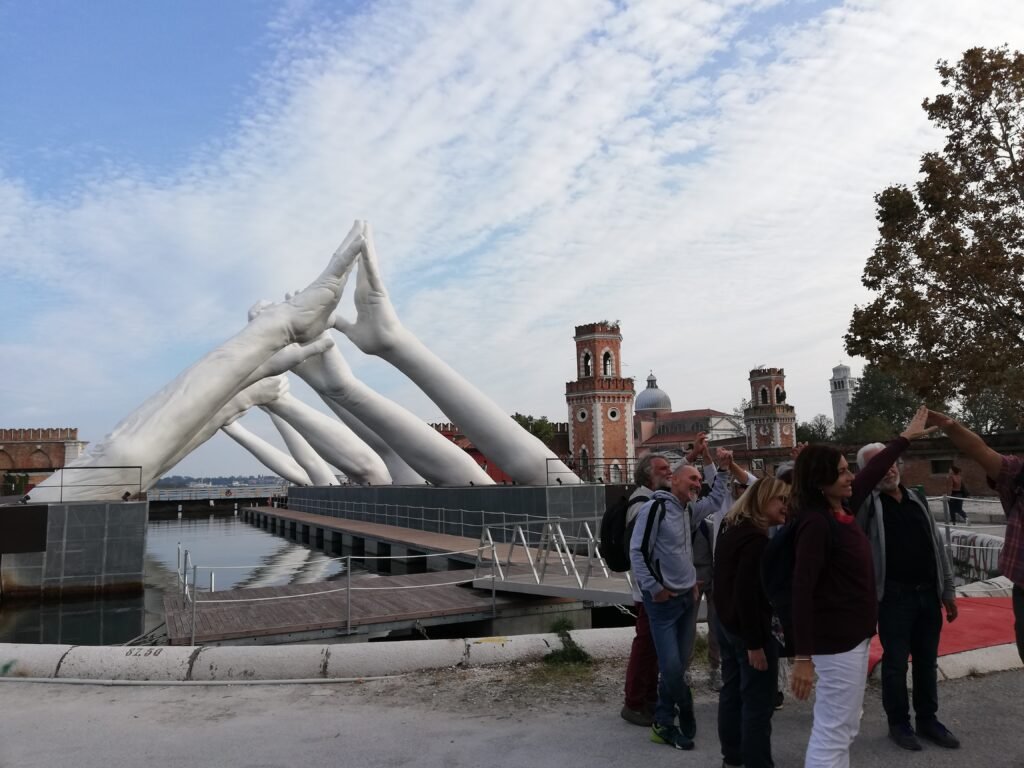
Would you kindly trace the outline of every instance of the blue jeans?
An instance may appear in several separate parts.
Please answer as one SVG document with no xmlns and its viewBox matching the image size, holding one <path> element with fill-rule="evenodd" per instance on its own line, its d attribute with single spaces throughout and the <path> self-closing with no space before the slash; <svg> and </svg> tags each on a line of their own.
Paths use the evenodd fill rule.
<svg viewBox="0 0 1024 768">
<path fill-rule="evenodd" d="M 915 588 L 886 582 L 883 599 L 879 605 L 878 624 L 879 636 L 883 650 L 881 668 L 883 705 L 890 726 L 910 723 L 908 694 L 906 681 L 908 657 L 912 656 L 913 704 L 917 722 L 924 723 L 935 719 L 938 706 L 937 675 L 937 653 L 942 623 L 940 603 L 934 584 L 928 584 Z"/>
<path fill-rule="evenodd" d="M 677 706 L 680 713 L 680 722 L 693 719 L 693 703 L 691 691 L 685 680 L 685 673 L 694 644 L 696 604 L 691 589 L 663 602 L 654 602 L 647 593 L 643 592 L 643 600 L 657 654 L 659 670 L 658 699 L 654 714 L 655 723 L 663 725 L 673 725 Z"/>
<path fill-rule="evenodd" d="M 730 632 L 719 622 L 718 629 L 719 645 L 721 650 L 722 680 L 718 711 L 718 731 L 724 763 L 731 766 L 744 766 L 748 768 L 772 768 L 774 764 L 771 754 L 771 721 L 774 711 L 774 700 L 777 688 L 778 664 L 778 644 L 771 638 L 765 650 L 768 667 L 765 671 L 756 670 L 750 665 L 745 644 L 740 637 Z"/>
</svg>

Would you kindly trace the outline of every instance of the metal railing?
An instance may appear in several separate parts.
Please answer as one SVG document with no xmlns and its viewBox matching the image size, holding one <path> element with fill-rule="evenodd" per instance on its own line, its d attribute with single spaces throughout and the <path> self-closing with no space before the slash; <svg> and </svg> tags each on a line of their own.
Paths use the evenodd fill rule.
<svg viewBox="0 0 1024 768">
<path fill-rule="evenodd" d="M 289 509 L 296 511 L 355 521 L 372 523 L 445 534 L 473 539 L 479 538 L 483 528 L 506 532 L 499 537 L 499 543 L 508 543 L 515 525 L 538 526 L 551 520 L 550 516 L 473 509 L 326 499 L 289 498 Z"/>
<path fill-rule="evenodd" d="M 631 482 L 637 459 L 622 457 L 592 457 L 580 455 L 561 459 L 546 459 L 546 477 L 548 486 L 561 484 L 561 476 L 565 475 L 564 471 L 559 471 L 556 465 L 565 464 L 583 483 L 610 484 L 626 484 Z"/>
<path fill-rule="evenodd" d="M 969 502 L 976 510 L 978 505 L 991 506 L 1001 513 L 1002 509 L 999 499 L 984 497 L 973 497 L 966 499 L 946 495 L 939 497 L 928 497 L 929 508 L 934 500 L 941 503 L 946 550 L 958 577 L 967 581 L 986 580 L 1000 574 L 998 559 L 1005 541 L 1001 537 L 971 529 L 968 517 L 963 523 L 953 520 L 950 501 L 961 502 L 961 510 L 963 502 Z"/>
<path fill-rule="evenodd" d="M 498 553 L 491 526 L 485 527 L 481 534 L 474 571 L 476 578 L 485 564 L 482 557 L 484 552 L 490 553 L 491 578 L 506 581 L 514 564 L 513 558 L 517 548 L 521 547 L 535 584 L 543 584 L 553 562 L 553 558 L 557 558 L 557 567 L 563 575 L 571 577 L 580 589 L 586 589 L 596 570 L 600 571 L 601 577 L 607 580 L 614 578 L 600 552 L 600 543 L 593 531 L 599 526 L 599 518 L 576 520 L 549 520 L 542 523 L 536 537 L 532 536 L 529 528 L 519 524 L 513 526 L 511 539 L 503 565 Z M 567 536 L 564 529 L 572 524 L 576 530 Z M 631 584 L 629 572 L 623 574 L 627 583 Z"/>
<path fill-rule="evenodd" d="M 51 477 L 57 476 L 57 486 L 59 490 L 59 503 L 64 502 L 64 489 L 97 488 L 114 486 L 134 488 L 135 493 L 128 496 L 139 496 L 142 491 L 142 465 L 91 465 L 89 466 L 70 466 L 57 469 Z M 133 475 L 137 472 L 138 480 L 133 482 L 66 482 L 67 478 L 76 473 L 87 473 L 113 469 L 118 470 L 133 470 Z M 53 485 L 44 485 L 45 481 L 35 487 L 40 489 L 53 487 Z M 32 489 L 27 494 L 32 495 Z"/>
<path fill-rule="evenodd" d="M 190 644 L 195 645 L 197 608 L 199 604 L 226 604 L 267 602 L 318 597 L 344 592 L 346 596 L 346 633 L 352 635 L 351 596 L 353 592 L 366 591 L 401 591 L 415 589 L 429 589 L 468 583 L 474 579 L 468 578 L 423 585 L 401 585 L 378 587 L 352 585 L 352 560 L 408 560 L 476 553 L 479 559 L 479 551 L 475 549 L 437 553 L 397 555 L 393 556 L 351 555 L 327 559 L 331 561 L 343 563 L 343 571 L 345 575 L 345 586 L 309 593 L 248 598 L 236 597 L 225 599 L 200 598 L 199 580 L 201 571 L 208 573 L 208 594 L 216 593 L 216 572 L 226 570 L 250 570 L 260 566 L 254 565 L 230 566 L 213 566 L 199 565 L 192 562 L 190 550 L 182 550 L 179 542 L 178 551 L 177 580 L 185 608 L 190 607 Z M 492 585 L 491 605 L 492 617 L 497 613 L 495 590 Z"/>
<path fill-rule="evenodd" d="M 147 491 L 147 497 L 149 501 L 204 501 L 210 499 L 238 499 L 269 498 L 287 496 L 289 483 L 283 482 L 276 484 L 268 484 L 244 486 L 208 486 L 184 488 L 154 488 Z"/>
</svg>

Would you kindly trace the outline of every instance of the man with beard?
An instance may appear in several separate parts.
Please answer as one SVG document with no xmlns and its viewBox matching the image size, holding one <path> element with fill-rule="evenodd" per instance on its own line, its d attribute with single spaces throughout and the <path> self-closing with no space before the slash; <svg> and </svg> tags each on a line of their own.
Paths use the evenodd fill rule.
<svg viewBox="0 0 1024 768">
<path fill-rule="evenodd" d="M 917 735 L 946 748 L 959 748 L 959 740 L 938 720 L 937 657 L 944 606 L 947 622 L 957 618 L 951 566 L 939 532 L 924 499 L 901 484 L 900 460 L 893 464 L 857 512 L 857 521 L 868 537 L 871 544 L 878 601 L 878 633 L 883 648 L 882 669 L 882 698 L 888 721 L 890 738 L 901 748 L 914 751 L 922 750 Z M 913 659 L 913 704 L 916 717 L 916 736 L 910 725 L 907 674 L 908 659 L 911 655 Z M 878 442 L 862 447 L 857 455 L 858 466 L 863 467 L 885 446 Z"/>
</svg>

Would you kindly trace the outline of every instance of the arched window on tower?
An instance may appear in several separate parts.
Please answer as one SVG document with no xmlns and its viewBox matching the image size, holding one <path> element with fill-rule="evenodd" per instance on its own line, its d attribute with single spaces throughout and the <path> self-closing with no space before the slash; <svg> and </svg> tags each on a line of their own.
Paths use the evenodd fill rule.
<svg viewBox="0 0 1024 768">
<path fill-rule="evenodd" d="M 612 356 L 609 351 L 605 351 L 602 357 L 602 374 L 607 377 L 612 377 Z"/>
<path fill-rule="evenodd" d="M 582 448 L 580 454 L 580 474 L 583 479 L 586 480 L 590 479 L 590 474 L 589 457 L 586 449 Z"/>
<path fill-rule="evenodd" d="M 775 403 L 778 404 L 782 403 L 785 399 L 782 388 L 776 385 L 775 392 Z"/>
<path fill-rule="evenodd" d="M 767 388 L 762 387 L 760 391 L 760 403 L 763 405 L 767 405 L 769 402 L 769 397 Z"/>
<path fill-rule="evenodd" d="M 588 378 L 593 375 L 592 370 L 592 359 L 590 353 L 585 352 L 583 358 L 582 374 L 584 378 Z"/>
</svg>

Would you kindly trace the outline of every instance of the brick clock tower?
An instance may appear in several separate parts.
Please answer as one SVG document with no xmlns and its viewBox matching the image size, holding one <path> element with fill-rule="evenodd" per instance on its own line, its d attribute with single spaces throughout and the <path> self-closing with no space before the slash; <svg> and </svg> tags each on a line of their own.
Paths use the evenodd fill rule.
<svg viewBox="0 0 1024 768">
<path fill-rule="evenodd" d="M 748 449 L 791 447 L 795 445 L 796 420 L 794 407 L 786 404 L 785 379 L 784 368 L 758 368 L 750 371 L 749 378 L 751 390 L 751 399 L 750 406 L 744 410 L 744 420 L 746 427 Z"/>
<path fill-rule="evenodd" d="M 599 322 L 575 327 L 575 335 L 577 380 L 566 383 L 566 398 L 568 409 L 570 450 L 577 474 L 584 480 L 602 480 L 606 482 L 628 482 L 634 454 L 632 421 L 634 392 L 633 379 L 621 377 L 621 334 L 618 324 Z"/>
</svg>

